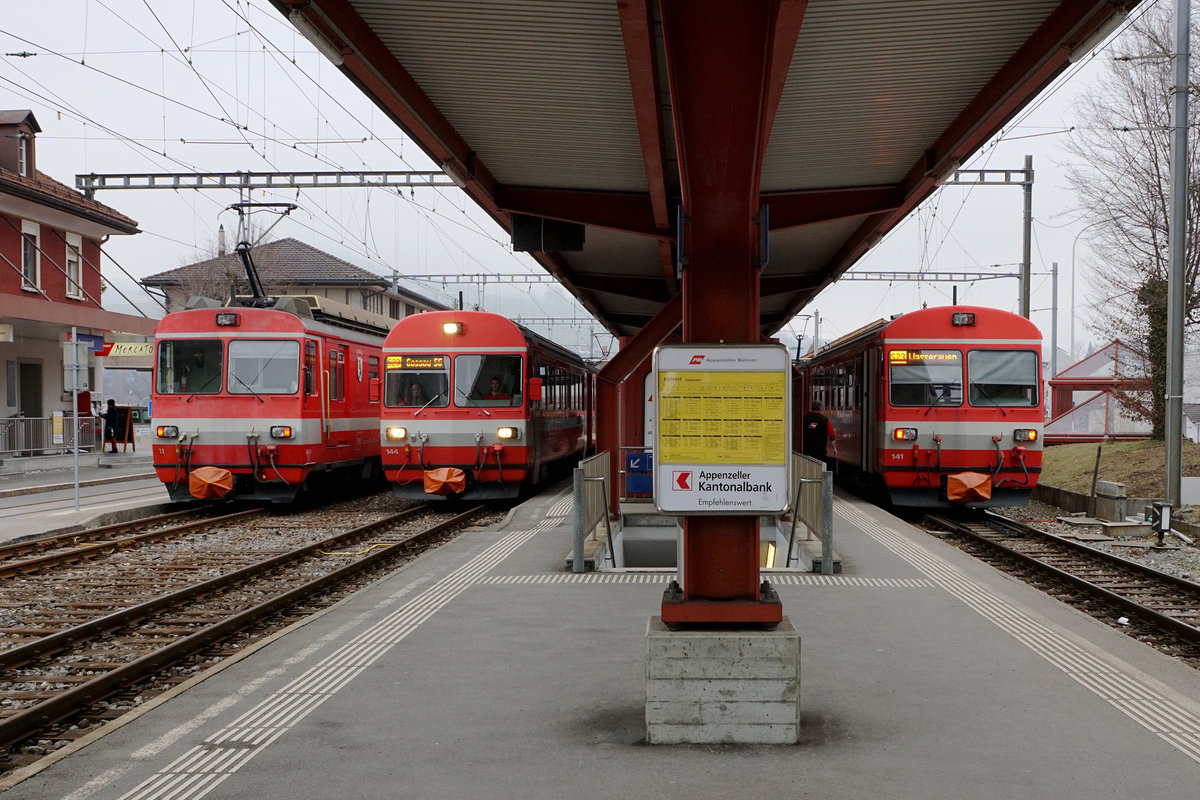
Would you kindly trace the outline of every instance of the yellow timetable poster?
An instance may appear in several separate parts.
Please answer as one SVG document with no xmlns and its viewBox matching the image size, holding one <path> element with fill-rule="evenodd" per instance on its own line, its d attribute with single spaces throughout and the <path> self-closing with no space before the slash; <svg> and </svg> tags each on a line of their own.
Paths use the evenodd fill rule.
<svg viewBox="0 0 1200 800">
<path fill-rule="evenodd" d="M 689 371 L 660 371 L 658 393 L 658 459 L 664 463 L 702 463 L 786 465 L 788 443 L 786 398 L 788 374 L 781 372 Z"/>
</svg>

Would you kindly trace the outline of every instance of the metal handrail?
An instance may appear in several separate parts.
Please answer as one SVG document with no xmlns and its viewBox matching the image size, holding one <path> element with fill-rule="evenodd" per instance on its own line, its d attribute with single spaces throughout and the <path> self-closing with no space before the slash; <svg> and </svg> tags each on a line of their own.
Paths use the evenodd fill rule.
<svg viewBox="0 0 1200 800">
<path fill-rule="evenodd" d="M 605 522 L 610 551 L 612 546 L 612 534 L 608 510 L 609 452 L 604 451 L 581 461 L 574 471 L 575 522 L 574 526 L 572 571 L 577 573 L 584 572 L 584 559 L 583 552 L 585 539 L 597 526 L 601 517 Z M 588 492 L 588 485 L 600 484 L 602 491 L 598 498 L 594 498 L 595 492 Z M 610 554 L 615 567 L 615 555 Z"/>
<path fill-rule="evenodd" d="M 793 452 L 793 469 L 794 501 L 792 505 L 792 522 L 785 565 L 790 565 L 794 546 L 797 522 L 803 522 L 807 530 L 806 540 L 811 540 L 813 531 L 819 531 L 822 546 L 821 574 L 833 574 L 832 518 L 833 496 L 832 474 L 823 461 Z M 819 499 L 815 492 L 805 492 L 805 486 L 820 486 Z M 804 477 L 805 472 L 816 473 L 818 477 Z"/>
</svg>

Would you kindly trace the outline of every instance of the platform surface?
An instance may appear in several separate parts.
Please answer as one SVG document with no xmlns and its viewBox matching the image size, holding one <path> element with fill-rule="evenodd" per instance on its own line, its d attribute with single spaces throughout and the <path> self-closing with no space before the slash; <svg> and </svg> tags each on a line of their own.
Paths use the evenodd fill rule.
<svg viewBox="0 0 1200 800">
<path fill-rule="evenodd" d="M 178 693 L 8 789 L 3 800 L 69 798 L 421 798 L 725 798 L 748 795 L 785 798 L 1000 800 L 1146 797 L 1194 800 L 1200 772 L 1200 673 L 1017 582 L 862 502 L 839 494 L 835 502 L 835 542 L 845 570 L 840 575 L 770 574 L 801 639 L 801 741 L 795 746 L 654 746 L 644 743 L 646 621 L 657 612 L 669 574 L 566 573 L 561 565 L 571 545 L 570 495 L 561 487 L 519 507 L 498 529 L 470 532 Z"/>
</svg>

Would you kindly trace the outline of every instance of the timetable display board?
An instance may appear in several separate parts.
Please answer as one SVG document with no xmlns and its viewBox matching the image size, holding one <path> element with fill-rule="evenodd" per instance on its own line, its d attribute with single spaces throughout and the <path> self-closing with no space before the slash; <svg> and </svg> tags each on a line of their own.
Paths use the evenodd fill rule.
<svg viewBox="0 0 1200 800">
<path fill-rule="evenodd" d="M 787 509 L 790 461 L 791 403 L 791 364 L 789 352 L 780 345 L 683 344 L 661 346 L 655 350 L 653 370 L 658 416 L 654 448 L 654 503 L 661 512 L 682 514 L 743 514 L 780 513 Z"/>
</svg>

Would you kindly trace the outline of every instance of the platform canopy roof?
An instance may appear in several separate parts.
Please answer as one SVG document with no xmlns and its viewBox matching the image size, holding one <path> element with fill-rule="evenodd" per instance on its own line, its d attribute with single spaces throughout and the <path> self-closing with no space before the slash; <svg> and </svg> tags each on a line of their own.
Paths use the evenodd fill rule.
<svg viewBox="0 0 1200 800">
<path fill-rule="evenodd" d="M 635 334 L 678 290 L 675 233 L 683 198 L 676 141 L 690 132 L 676 128 L 678 98 L 702 99 L 720 116 L 720 62 L 706 74 L 668 75 L 661 5 L 676 0 L 271 0 L 504 228 L 541 244 L 534 254 L 614 335 Z M 773 334 L 860 257 L 1078 56 L 1088 52 L 1137 1 L 1095 0 L 764 0 L 776 8 L 773 40 L 762 57 L 767 141 L 760 167 L 760 201 L 769 207 L 769 259 L 761 274 L 761 328 Z M 687 11 L 702 16 L 709 4 L 757 0 L 692 0 Z M 756 120 L 729 119 L 729 125 L 758 124 Z M 583 249 L 568 249 L 582 231 Z"/>
</svg>

